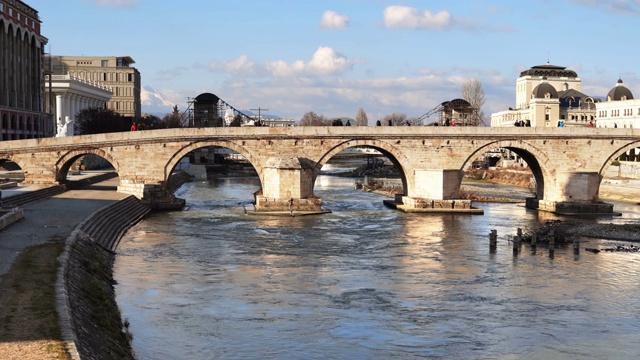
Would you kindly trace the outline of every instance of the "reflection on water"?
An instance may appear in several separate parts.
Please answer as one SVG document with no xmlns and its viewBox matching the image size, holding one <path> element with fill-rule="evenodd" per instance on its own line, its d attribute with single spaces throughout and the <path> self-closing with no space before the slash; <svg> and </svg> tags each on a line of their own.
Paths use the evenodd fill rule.
<svg viewBox="0 0 640 360">
<path fill-rule="evenodd" d="M 134 333 L 133 346 L 140 359 L 222 359 L 255 358 L 284 359 L 406 359 L 410 358 L 475 359 L 631 359 L 640 354 L 640 319 L 636 309 L 640 300 L 639 254 L 589 253 L 574 256 L 571 249 L 557 249 L 553 260 L 542 250 L 534 254 L 526 246 L 518 257 L 513 256 L 505 235 L 515 233 L 517 226 L 528 230 L 538 222 L 538 213 L 527 210 L 520 204 L 480 204 L 486 215 L 439 215 L 407 214 L 387 209 L 378 195 L 353 190 L 353 179 L 321 177 L 316 184 L 316 191 L 332 214 L 308 217 L 265 217 L 244 215 L 241 204 L 250 202 L 259 185 L 257 179 L 232 178 L 184 185 L 178 196 L 188 199 L 188 211 L 156 214 L 131 229 L 121 243 L 115 267 L 118 302 Z M 488 253 L 488 233 L 496 228 L 500 238 L 497 253 Z M 615 222 L 637 220 L 637 209 L 633 208 Z"/>
</svg>

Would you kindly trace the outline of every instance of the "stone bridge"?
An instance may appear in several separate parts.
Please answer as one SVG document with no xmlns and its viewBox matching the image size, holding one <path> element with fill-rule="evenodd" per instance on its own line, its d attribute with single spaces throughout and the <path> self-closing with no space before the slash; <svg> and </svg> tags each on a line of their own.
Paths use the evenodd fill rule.
<svg viewBox="0 0 640 360">
<path fill-rule="evenodd" d="M 314 211 L 321 208 L 321 200 L 314 195 L 314 183 L 323 165 L 339 152 L 350 147 L 362 146 L 376 149 L 389 158 L 402 172 L 403 194 L 396 197 L 395 204 L 404 211 L 468 211 L 472 209 L 470 200 L 460 199 L 460 187 L 464 172 L 474 160 L 489 150 L 500 148 L 511 150 L 527 162 L 536 180 L 536 197 L 527 202 L 528 207 L 567 213 L 595 213 L 612 212 L 612 206 L 599 201 L 598 194 L 601 181 L 610 163 L 625 152 L 640 145 L 640 130 L 633 129 L 583 128 L 522 128 L 452 127 L 353 127 L 264 127 L 171 129 L 7 141 L 0 142 L 0 161 L 13 161 L 23 169 L 26 183 L 47 185 L 64 184 L 73 161 L 87 154 L 95 154 L 111 162 L 120 179 L 119 192 L 132 194 L 156 208 L 176 200 L 166 186 L 173 169 L 183 157 L 200 148 L 215 146 L 229 148 L 244 156 L 257 171 L 263 188 L 256 196 L 256 211 L 280 211 L 288 209 L 288 200 L 294 199 L 296 210 Z"/>
</svg>

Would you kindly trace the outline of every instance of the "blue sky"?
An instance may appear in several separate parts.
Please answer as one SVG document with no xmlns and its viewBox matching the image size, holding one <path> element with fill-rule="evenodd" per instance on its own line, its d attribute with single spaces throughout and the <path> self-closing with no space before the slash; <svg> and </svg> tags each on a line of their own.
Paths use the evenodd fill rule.
<svg viewBox="0 0 640 360">
<path fill-rule="evenodd" d="M 57 55 L 131 56 L 142 76 L 142 85 L 153 89 L 182 110 L 186 108 L 188 98 L 209 91 L 235 107 L 243 109 L 264 108 L 268 113 L 298 120 L 309 110 L 328 117 L 354 116 L 361 107 L 368 113 L 370 124 L 390 113 L 403 113 L 410 117 L 422 115 L 442 102 L 461 97 L 461 86 L 466 80 L 477 79 L 482 83 L 486 99 L 483 109 L 486 115 L 515 106 L 515 81 L 521 71 L 548 62 L 575 70 L 582 80 L 584 94 L 604 97 L 620 77 L 636 97 L 640 97 L 640 48 L 636 43 L 640 28 L 640 0 L 418 1 L 343 0 L 24 0 L 40 13 L 43 35 L 49 39 L 47 51 Z M 143 101 L 142 112 L 158 111 Z"/>
</svg>

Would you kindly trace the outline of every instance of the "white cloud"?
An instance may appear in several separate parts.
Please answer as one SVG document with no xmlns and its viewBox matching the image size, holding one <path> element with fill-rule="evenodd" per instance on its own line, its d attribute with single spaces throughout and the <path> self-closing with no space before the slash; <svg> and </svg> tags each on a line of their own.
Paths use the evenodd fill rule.
<svg viewBox="0 0 640 360">
<path fill-rule="evenodd" d="M 319 47 L 308 64 L 307 68 L 314 73 L 321 75 L 327 75 L 327 74 L 344 72 L 352 67 L 352 65 L 346 57 L 329 47 Z"/>
<path fill-rule="evenodd" d="M 233 60 L 220 62 L 221 63 L 212 63 L 210 66 L 211 70 L 215 71 L 219 71 L 226 72 L 236 75 L 245 76 L 251 76 L 257 73 L 256 65 L 251 61 L 249 57 L 245 55 L 243 55 Z"/>
<path fill-rule="evenodd" d="M 326 29 L 340 29 L 344 28 L 348 25 L 350 20 L 348 16 L 339 14 L 331 10 L 327 10 L 322 15 L 320 27 Z"/>
<path fill-rule="evenodd" d="M 256 64 L 247 56 L 243 55 L 233 60 L 214 63 L 210 64 L 210 69 L 217 72 L 226 72 L 236 76 L 251 77 L 262 77 L 271 76 L 277 78 L 325 76 L 342 73 L 352 68 L 354 63 L 350 61 L 343 55 L 329 47 L 319 47 L 308 62 L 297 60 L 291 63 L 282 60 L 278 60 L 266 63 L 262 65 Z"/>
<path fill-rule="evenodd" d="M 427 10 L 420 12 L 415 8 L 406 6 L 396 5 L 386 7 L 384 11 L 384 26 L 388 28 L 428 29 L 444 29 L 453 25 L 453 17 L 449 12 L 444 10 L 434 14 Z"/>
</svg>

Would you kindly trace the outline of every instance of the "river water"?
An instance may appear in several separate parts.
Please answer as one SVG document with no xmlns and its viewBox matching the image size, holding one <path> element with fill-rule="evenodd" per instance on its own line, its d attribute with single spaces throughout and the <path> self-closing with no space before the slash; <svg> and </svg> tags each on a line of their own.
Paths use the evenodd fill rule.
<svg viewBox="0 0 640 360">
<path fill-rule="evenodd" d="M 380 195 L 354 190 L 354 179 L 320 176 L 314 189 L 332 213 L 319 216 L 295 217 L 245 216 L 242 205 L 251 202 L 253 193 L 260 186 L 257 178 L 226 178 L 185 184 L 176 195 L 187 199 L 188 210 L 154 214 L 130 230 L 120 244 L 114 269 L 118 303 L 134 337 L 132 346 L 139 359 L 620 359 L 636 359 L 640 353 L 640 253 L 582 253 L 574 256 L 572 249 L 557 249 L 552 259 L 543 248 L 534 253 L 527 247 L 516 257 L 506 239 L 519 228 L 530 230 L 543 218 L 519 204 L 476 203 L 485 215 L 440 215 L 408 214 L 385 208 Z M 634 205 L 616 204 L 615 209 L 624 213 L 616 222 L 636 222 L 640 214 Z M 489 230 L 497 229 L 499 241 L 496 253 L 489 253 Z M 589 240 L 584 246 L 608 245 L 611 241 Z"/>
</svg>

